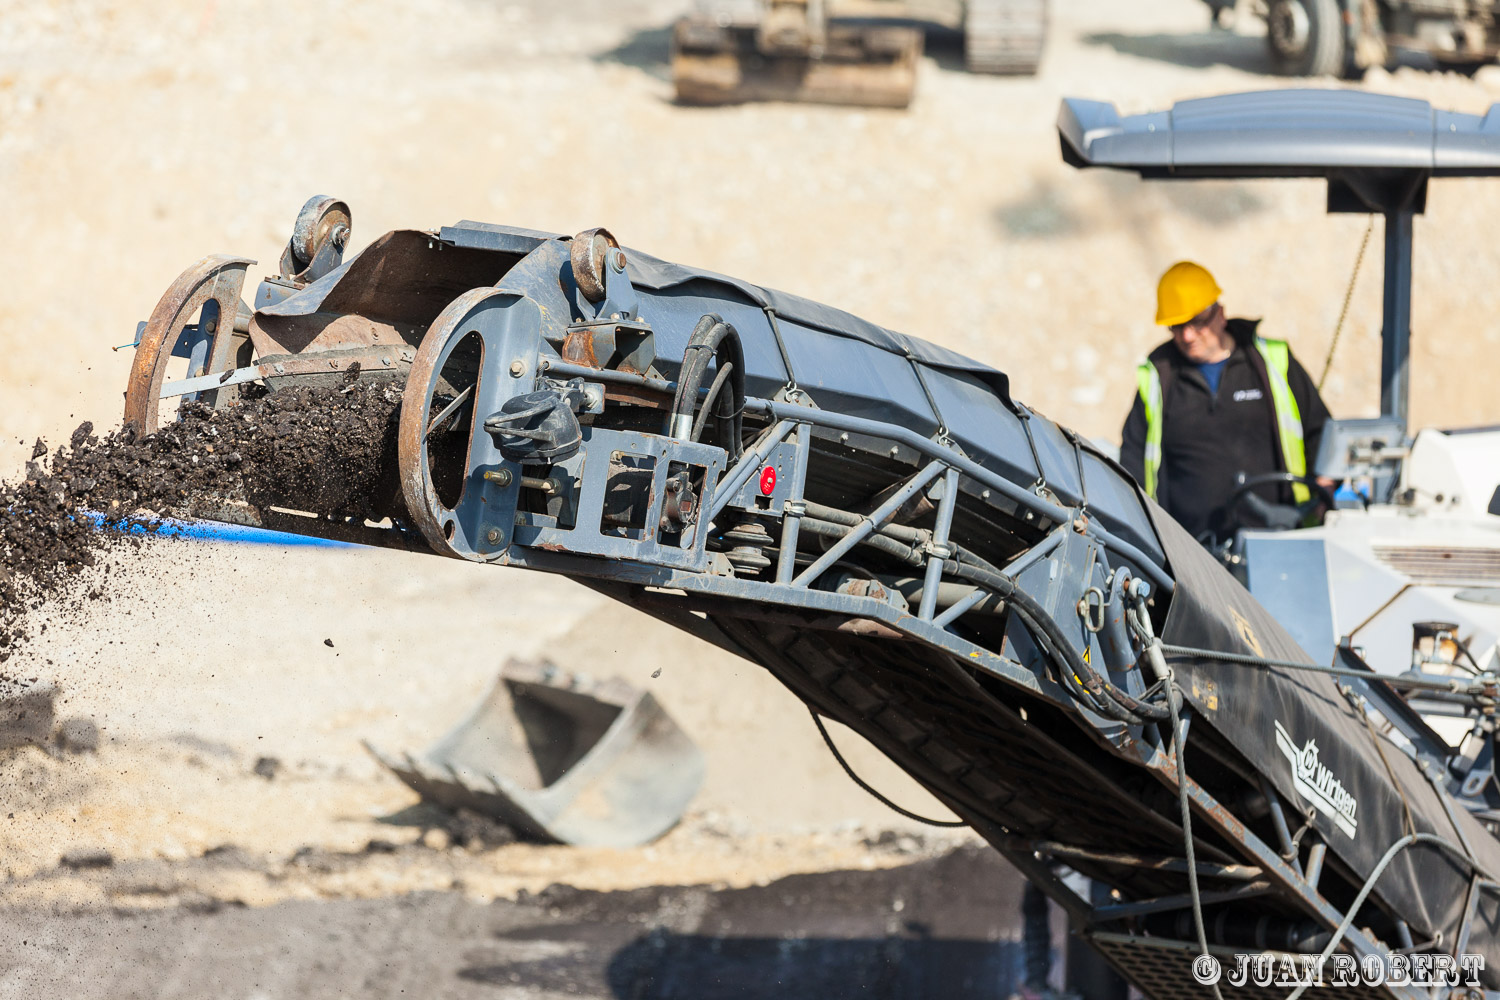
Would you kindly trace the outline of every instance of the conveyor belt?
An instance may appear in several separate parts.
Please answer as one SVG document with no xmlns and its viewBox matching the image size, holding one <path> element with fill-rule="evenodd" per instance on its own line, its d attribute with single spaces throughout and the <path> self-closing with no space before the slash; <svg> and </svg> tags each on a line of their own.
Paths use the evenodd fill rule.
<svg viewBox="0 0 1500 1000">
<path fill-rule="evenodd" d="M 882 749 L 1062 904 L 1116 967 L 1150 996 L 1198 996 L 1180 972 L 1197 947 L 1182 928 L 1190 907 L 1163 663 L 1149 655 L 1155 641 L 1305 661 L 1305 655 L 1221 568 L 1156 509 L 1109 458 L 1010 398 L 1002 373 L 828 307 L 621 249 L 602 229 L 569 238 L 467 222 L 433 235 L 392 234 L 319 277 L 269 282 L 245 330 L 324 331 L 287 355 L 288 375 L 310 371 L 327 350 L 381 352 L 406 374 L 397 462 L 408 522 L 386 532 L 448 556 L 565 574 L 761 664 L 818 712 L 846 723 Z M 1478 820 L 1452 809 L 1442 751 L 1373 674 L 1335 679 L 1184 657 L 1170 665 L 1186 700 L 1187 768 L 1203 911 L 1214 948 L 1321 949 L 1381 854 L 1402 832 L 1408 805 L 1417 828 L 1471 846 L 1472 861 L 1413 848 L 1376 885 L 1340 946 L 1361 957 L 1438 937 L 1499 960 L 1496 895 L 1480 872 L 1500 871 L 1500 847 Z M 225 259 L 210 259 L 181 279 L 154 319 L 159 330 L 182 329 L 206 282 L 226 310 Z M 1062 862 L 1112 888 L 1113 903 L 1085 901 L 1051 873 Z M 1397 724 L 1406 751 L 1376 742 L 1339 683 L 1364 699 L 1377 721 Z M 496 280 L 449 298 L 456 276 L 482 273 Z M 307 519 L 304 531 L 347 534 L 350 526 Z M 1419 996 L 1413 988 L 1385 986 L 1379 996 Z M 275 392 L 278 375 L 255 373 Z"/>
</svg>

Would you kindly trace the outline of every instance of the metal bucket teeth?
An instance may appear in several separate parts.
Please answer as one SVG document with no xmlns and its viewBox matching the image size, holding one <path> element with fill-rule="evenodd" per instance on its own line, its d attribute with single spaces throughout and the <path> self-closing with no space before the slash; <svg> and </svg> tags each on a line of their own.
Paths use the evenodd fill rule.
<svg viewBox="0 0 1500 1000">
<path fill-rule="evenodd" d="M 704 768 L 702 753 L 651 695 L 617 679 L 601 682 L 562 672 L 552 665 L 510 661 L 487 696 L 470 716 L 422 753 L 387 754 L 366 743 L 371 754 L 427 800 L 450 809 L 466 808 L 501 821 L 530 839 L 581 846 L 631 847 L 651 842 L 673 828 L 702 783 Z"/>
</svg>

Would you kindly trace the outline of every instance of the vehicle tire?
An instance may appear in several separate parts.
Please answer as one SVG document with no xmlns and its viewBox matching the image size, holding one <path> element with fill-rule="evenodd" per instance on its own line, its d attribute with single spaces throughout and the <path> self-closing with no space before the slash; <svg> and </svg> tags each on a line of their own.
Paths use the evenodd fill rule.
<svg viewBox="0 0 1500 1000">
<path fill-rule="evenodd" d="M 1297 76 L 1337 76 L 1345 70 L 1345 49 L 1344 28 L 1338 0 L 1270 0 L 1267 11 L 1267 43 L 1273 67 L 1279 74 Z"/>
<path fill-rule="evenodd" d="M 1439 60 L 1438 64 L 1441 70 L 1471 77 L 1484 67 L 1492 64 L 1495 60 L 1485 59 L 1474 59 Z"/>
<path fill-rule="evenodd" d="M 965 56 L 967 68 L 974 73 L 1006 75 L 1035 75 L 1042 57 L 1048 23 L 1048 0 L 966 0 L 964 17 Z"/>
</svg>

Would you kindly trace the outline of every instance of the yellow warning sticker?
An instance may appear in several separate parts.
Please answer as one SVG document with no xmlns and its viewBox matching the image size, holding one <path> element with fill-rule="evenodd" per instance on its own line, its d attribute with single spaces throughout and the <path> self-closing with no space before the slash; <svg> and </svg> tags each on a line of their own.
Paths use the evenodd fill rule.
<svg viewBox="0 0 1500 1000">
<path fill-rule="evenodd" d="M 1253 651 L 1258 656 L 1264 657 L 1266 655 L 1248 620 L 1235 609 L 1230 607 L 1230 615 L 1235 623 L 1238 634 Z"/>
</svg>

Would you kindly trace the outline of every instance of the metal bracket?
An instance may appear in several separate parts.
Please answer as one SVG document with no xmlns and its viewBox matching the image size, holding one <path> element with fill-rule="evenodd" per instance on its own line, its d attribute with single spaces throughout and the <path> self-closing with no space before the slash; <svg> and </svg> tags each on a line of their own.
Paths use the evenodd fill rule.
<svg viewBox="0 0 1500 1000">
<path fill-rule="evenodd" d="M 700 514 L 696 524 L 683 532 L 680 546 L 663 541 L 658 530 L 668 493 L 666 486 L 675 466 L 686 465 L 704 469 L 703 495 L 709 495 L 725 469 L 726 452 L 714 446 L 674 440 L 657 435 L 583 427 L 584 445 L 576 454 L 553 467 L 578 481 L 576 517 L 572 529 L 540 522 L 514 524 L 513 544 L 532 548 L 549 549 L 701 572 L 707 569 L 706 522 Z M 649 462 L 649 498 L 636 537 L 606 531 L 603 526 L 606 499 L 610 484 L 612 456 L 635 457 Z"/>
<path fill-rule="evenodd" d="M 600 322 L 611 321 L 636 321 L 639 317 L 639 296 L 628 276 L 626 254 L 617 246 L 612 246 L 603 252 L 603 266 L 599 269 L 604 291 L 603 298 L 596 304 L 590 301 L 581 285 L 576 290 L 574 299 L 580 316 Z"/>
</svg>

